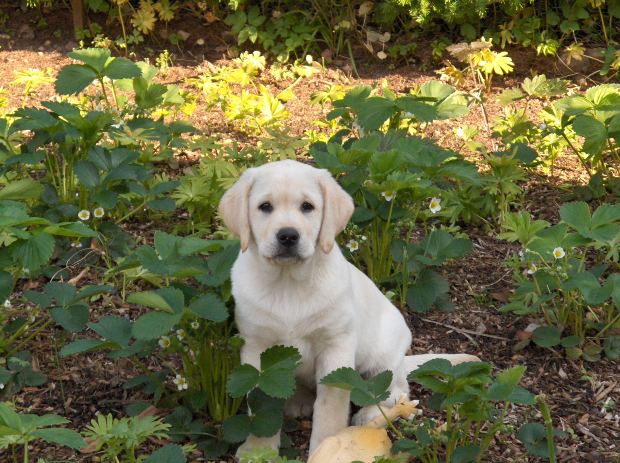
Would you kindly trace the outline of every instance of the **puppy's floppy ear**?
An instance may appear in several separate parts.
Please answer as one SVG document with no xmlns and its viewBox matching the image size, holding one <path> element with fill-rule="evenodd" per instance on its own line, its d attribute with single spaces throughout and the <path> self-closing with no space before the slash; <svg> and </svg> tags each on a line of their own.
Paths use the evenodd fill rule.
<svg viewBox="0 0 620 463">
<path fill-rule="evenodd" d="M 251 236 L 251 230 L 249 220 L 249 196 L 254 180 L 254 169 L 247 169 L 239 179 L 223 196 L 219 204 L 219 213 L 228 229 L 240 237 L 240 245 L 242 251 L 246 251 L 248 247 Z"/>
<path fill-rule="evenodd" d="M 335 243 L 335 238 L 346 226 L 354 210 L 354 205 L 351 197 L 335 180 L 327 170 L 322 170 L 319 177 L 319 184 L 322 190 L 323 196 L 323 212 L 322 223 L 319 235 L 319 244 L 324 253 L 328 254 L 332 249 Z"/>
</svg>

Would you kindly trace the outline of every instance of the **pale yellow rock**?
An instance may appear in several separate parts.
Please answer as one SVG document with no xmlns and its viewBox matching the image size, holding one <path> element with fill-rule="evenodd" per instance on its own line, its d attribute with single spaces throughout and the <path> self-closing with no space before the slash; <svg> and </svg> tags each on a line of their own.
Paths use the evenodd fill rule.
<svg viewBox="0 0 620 463">
<path fill-rule="evenodd" d="M 307 463 L 350 463 L 357 460 L 366 463 L 371 463 L 378 456 L 389 456 L 392 444 L 385 429 L 380 429 L 363 426 L 351 426 L 343 430 L 336 435 L 325 439 L 312 454 Z"/>
</svg>

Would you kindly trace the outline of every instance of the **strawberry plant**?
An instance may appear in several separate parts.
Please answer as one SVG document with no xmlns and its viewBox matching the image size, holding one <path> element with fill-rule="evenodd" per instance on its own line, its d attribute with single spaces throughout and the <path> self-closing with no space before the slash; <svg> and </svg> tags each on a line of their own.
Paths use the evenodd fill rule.
<svg viewBox="0 0 620 463">
<path fill-rule="evenodd" d="M 519 241 L 523 248 L 522 258 L 514 256 L 510 262 L 514 269 L 514 277 L 518 285 L 508 305 L 500 310 L 524 316 L 540 317 L 542 325 L 533 332 L 532 341 L 543 347 L 563 346 L 569 356 L 594 361 L 603 353 L 614 360 L 620 356 L 620 338 L 615 334 L 620 324 L 620 279 L 618 273 L 620 222 L 620 209 L 618 205 L 602 204 L 592 214 L 586 202 L 565 203 L 560 209 L 561 222 L 555 226 L 543 221 L 532 221 L 527 213 L 509 214 L 504 225 L 506 231 L 499 236 L 510 241 Z"/>
</svg>

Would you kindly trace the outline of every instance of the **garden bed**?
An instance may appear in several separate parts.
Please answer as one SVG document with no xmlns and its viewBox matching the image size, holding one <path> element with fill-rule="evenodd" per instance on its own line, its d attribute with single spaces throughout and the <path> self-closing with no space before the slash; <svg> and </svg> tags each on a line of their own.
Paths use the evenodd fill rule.
<svg viewBox="0 0 620 463">
<path fill-rule="evenodd" d="M 515 350 L 531 320 L 497 312 L 507 302 L 514 287 L 511 268 L 504 263 L 519 247 L 500 239 L 487 227 L 477 225 L 463 229 L 473 244 L 471 254 L 440 267 L 439 273 L 450 283 L 450 298 L 456 308 L 451 312 L 406 313 L 413 335 L 412 353 L 465 352 L 476 355 L 501 370 L 518 364 L 527 366 L 522 385 L 535 394 L 544 394 L 556 427 L 566 432 L 568 437 L 557 441 L 559 462 L 620 462 L 620 363 L 606 359 L 595 362 L 569 359 L 561 348 L 543 348 L 531 345 Z M 25 388 L 13 398 L 20 411 L 39 414 L 55 413 L 67 418 L 71 429 L 82 430 L 97 412 L 124 416 L 127 405 L 144 397 L 122 387 L 124 382 L 138 373 L 135 364 L 126 359 L 110 360 L 101 352 L 60 359 L 57 354 L 67 336 L 47 329 L 28 342 L 35 370 L 45 372 L 49 381 L 41 386 Z M 429 58 L 421 55 L 414 65 L 390 67 L 361 55 L 357 62 L 360 78 L 356 78 L 347 60 L 335 64 L 309 78 L 302 79 L 294 88 L 296 98 L 286 105 L 290 116 L 283 124 L 291 136 L 300 137 L 328 110 L 309 104 L 311 94 L 335 84 L 347 86 L 380 84 L 385 79 L 391 90 L 401 93 L 438 77 Z M 532 169 L 522 186 L 524 194 L 520 209 L 528 211 L 536 218 L 558 223 L 558 210 L 573 186 L 587 183 L 587 175 L 574 156 L 567 154 L 548 172 Z M 74 44 L 65 37 L 59 41 L 37 29 L 35 38 L 11 35 L 10 40 L 0 40 L 0 86 L 11 88 L 15 70 L 26 68 L 51 69 L 52 76 L 72 61 L 66 57 L 66 49 Z M 226 41 L 215 47 L 198 50 L 194 47 L 172 54 L 172 64 L 162 74 L 162 83 L 174 83 L 191 92 L 197 92 L 185 79 L 197 77 L 212 64 L 225 65 L 231 61 L 224 56 Z M 533 71 L 552 77 L 565 77 L 561 67 L 550 59 L 544 61 L 529 52 L 511 51 L 517 72 L 502 80 L 496 79 L 487 95 L 486 112 L 490 121 L 502 115 L 504 108 L 496 99 L 504 89 L 516 86 Z M 491 149 L 493 143 L 479 107 L 474 105 L 465 117 L 435 123 L 428 136 L 442 147 L 464 152 L 467 159 L 478 161 L 480 156 L 466 152 L 463 141 L 454 135 L 455 123 L 481 128 L 477 140 Z M 230 139 L 250 147 L 257 139 L 224 118 L 219 109 L 209 110 L 199 103 L 188 119 L 198 129 L 220 140 Z M 122 227 L 142 244 L 152 244 L 155 229 L 170 231 L 184 223 L 186 215 L 175 212 L 168 223 L 159 223 L 146 217 L 127 221 Z M 114 294 L 91 303 L 91 321 L 110 313 L 136 319 L 144 310 Z M 485 461 L 501 462 L 536 461 L 515 438 L 503 438 L 494 442 Z M 31 455 L 51 461 L 95 461 L 93 454 L 83 454 L 39 442 L 34 444 Z M 195 164 L 200 151 L 179 152 L 170 162 L 158 164 L 158 168 L 174 179 L 182 176 L 186 168 Z M 31 281 L 21 280 L 10 298 L 18 306 L 25 290 L 40 290 L 48 280 L 42 277 Z M 292 437 L 305 458 L 311 423 L 302 419 Z M 25 101 L 32 106 L 55 96 L 52 83 L 42 86 Z M 265 76 L 258 81 L 274 93 L 284 90 L 292 81 Z M 524 421 L 526 412 L 518 405 L 509 410 L 507 421 L 517 429 Z M 99 284 L 101 275 L 93 268 L 80 276 L 79 285 Z M 8 109 L 22 106 L 24 96 L 12 90 L 6 94 Z M 422 409 L 429 394 L 413 384 L 411 397 L 422 399 Z M 13 31 L 22 30 L 27 21 L 12 18 L 8 27 Z M 543 103 L 534 100 L 528 107 L 533 115 L 540 111 Z M 153 358 L 145 366 L 155 371 L 162 366 Z M 189 32 L 194 36 L 200 35 L 203 29 L 196 24 Z M 609 398 L 617 403 L 614 408 L 602 411 Z M 70 269 L 71 278 L 77 276 L 82 268 Z M 0 459 L 8 461 L 8 454 L 0 454 Z M 573 80 L 570 85 L 576 88 L 580 82 Z"/>
</svg>

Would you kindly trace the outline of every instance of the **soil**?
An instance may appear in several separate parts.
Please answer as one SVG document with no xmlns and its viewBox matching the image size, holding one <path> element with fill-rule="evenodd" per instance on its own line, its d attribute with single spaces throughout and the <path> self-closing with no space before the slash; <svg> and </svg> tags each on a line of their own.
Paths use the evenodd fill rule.
<svg viewBox="0 0 620 463">
<path fill-rule="evenodd" d="M 516 248 L 493 237 L 483 229 L 469 229 L 468 233 L 474 245 L 471 255 L 444 267 L 442 271 L 450 282 L 455 311 L 448 313 L 407 314 L 408 321 L 414 334 L 413 353 L 466 352 L 476 355 L 500 369 L 520 364 L 528 366 L 523 385 L 533 392 L 545 394 L 556 426 L 567 432 L 568 437 L 558 442 L 559 462 L 620 462 L 620 363 L 607 360 L 591 363 L 569 360 L 559 351 L 530 346 L 515 351 L 516 336 L 532 321 L 497 312 L 511 290 L 511 271 L 503 262 Z M 19 410 L 35 413 L 57 413 L 69 419 L 72 429 L 82 429 L 97 412 L 123 415 L 128 404 L 141 397 L 123 388 L 123 383 L 137 373 L 129 361 L 111 361 L 102 354 L 91 354 L 57 361 L 54 351 L 61 339 L 58 332 L 48 331 L 32 341 L 34 364 L 48 375 L 50 381 L 43 386 L 26 388 L 14 398 Z M 70 19 L 68 12 L 54 9 L 54 15 L 44 15 L 48 25 L 40 25 L 41 14 L 0 5 L 9 18 L 0 39 L 0 85 L 5 88 L 8 108 L 17 108 L 23 104 L 21 88 L 12 84 L 15 71 L 26 68 L 50 69 L 52 76 L 71 61 L 64 54 L 77 45 L 68 27 Z M 355 77 L 348 60 L 337 60 L 322 74 L 302 81 L 295 89 L 296 99 L 287 104 L 290 117 L 286 125 L 291 134 L 300 136 L 325 114 L 320 107 L 309 105 L 310 94 L 333 83 L 371 85 L 386 80 L 392 90 L 403 91 L 437 77 L 428 47 L 421 43 L 416 63 L 397 66 L 387 65 L 360 53 L 355 59 L 360 78 Z M 174 82 L 188 88 L 185 79 L 198 76 L 209 63 L 225 64 L 232 39 L 221 23 L 207 25 L 191 16 L 170 27 L 190 32 L 186 47 L 172 50 L 173 64 L 163 78 L 166 83 Z M 568 187 L 584 183 L 588 179 L 574 158 L 567 156 L 552 174 L 534 173 L 526 184 L 523 207 L 537 217 L 556 222 L 558 208 Z M 571 73 L 554 59 L 537 57 L 531 50 L 510 50 L 517 70 L 504 80 L 497 79 L 488 97 L 486 110 L 491 121 L 504 111 L 495 98 L 505 88 L 515 86 L 533 70 L 555 76 L 572 78 L 572 86 L 583 88 L 591 83 Z M 200 105 L 190 120 L 197 128 L 220 138 L 236 138 L 240 135 L 216 111 L 208 112 Z M 486 462 L 522 462 L 539 460 L 527 456 L 522 445 L 511 437 L 495 442 Z M 49 445 L 35 444 L 30 454 L 50 460 L 91 462 L 97 459 L 92 454 L 76 455 L 69 450 Z M 443 146 L 461 150 L 458 140 L 453 134 L 454 122 L 436 123 L 433 137 Z M 480 127 L 479 140 L 490 147 L 492 142 L 480 110 L 474 107 L 458 124 Z M 535 412 L 516 407 L 509 412 L 509 420 L 516 428 L 527 419 L 541 419 Z M 26 100 L 29 105 L 55 97 L 52 84 L 41 87 Z M 106 301 L 109 306 L 94 307 L 96 312 L 110 311 L 110 305 L 116 313 L 136 310 L 115 297 Z M 306 448 L 310 422 L 303 421 L 294 439 L 302 450 Z M 153 62 L 162 44 L 149 43 L 139 50 Z M 129 224 L 135 234 L 150 236 L 153 231 L 149 224 Z M 288 84 L 267 77 L 263 83 L 272 89 L 285 88 Z M 615 400 L 615 408 L 603 414 L 600 410 L 607 399 Z M 413 384 L 411 396 L 424 399 L 428 395 Z M 196 38 L 203 38 L 208 46 L 195 45 Z M 29 282 L 28 287 L 39 287 L 44 282 Z M 541 108 L 534 105 L 529 107 L 534 115 Z M 19 301 L 21 288 L 11 298 Z M 8 462 L 8 456 L 0 454 L 0 460 Z M 159 365 L 147 365 L 157 370 Z"/>
</svg>

